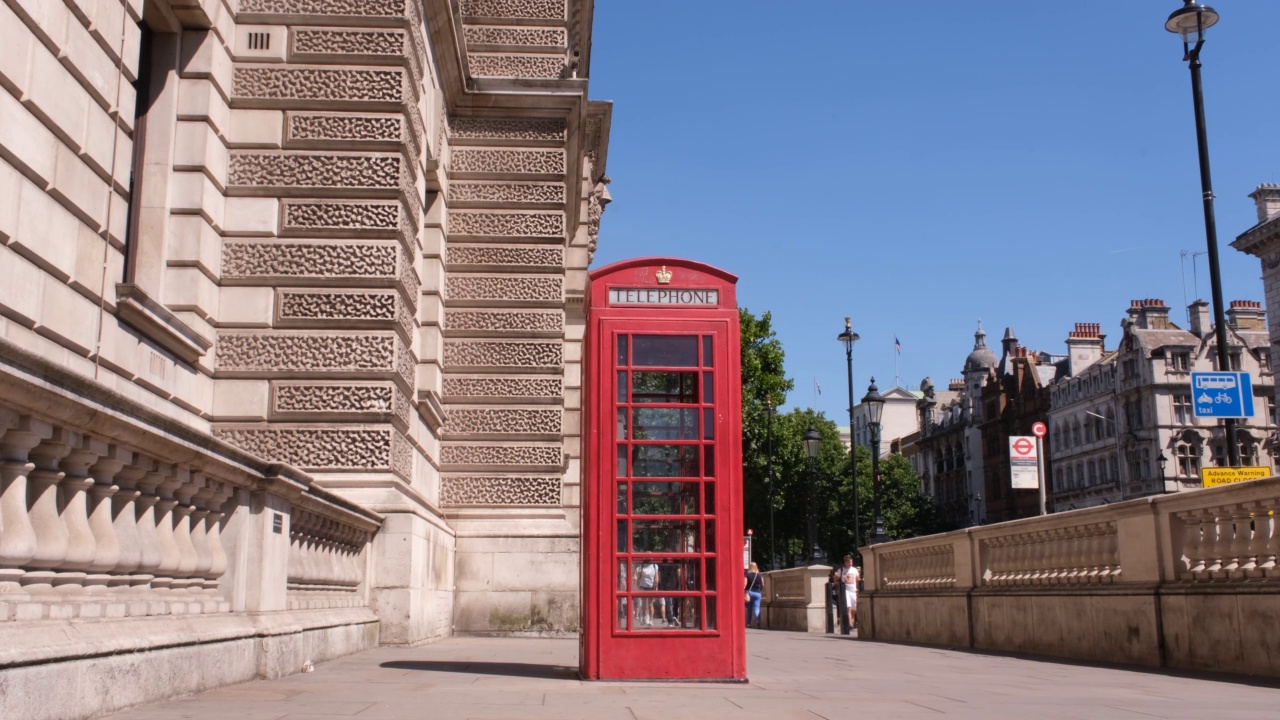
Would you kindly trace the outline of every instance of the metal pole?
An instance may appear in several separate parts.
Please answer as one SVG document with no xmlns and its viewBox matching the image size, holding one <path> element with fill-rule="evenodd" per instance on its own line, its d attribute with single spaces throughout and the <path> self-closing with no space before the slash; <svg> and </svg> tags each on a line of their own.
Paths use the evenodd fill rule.
<svg viewBox="0 0 1280 720">
<path fill-rule="evenodd" d="M 1200 40 L 1188 53 L 1192 84 L 1204 216 L 1217 348 L 1218 371 L 1231 371 L 1228 348 L 1228 336 L 1225 319 L 1216 230 L 1216 225 L 1202 87 L 1200 53 L 1204 40 Z M 1224 431 L 1228 462 L 1231 467 L 1240 467 L 1240 455 L 1236 437 L 1237 420 L 1233 418 L 1224 419 Z"/>
<path fill-rule="evenodd" d="M 852 374 L 852 343 L 846 347 L 846 359 L 848 384 L 848 411 L 850 427 L 850 474 L 852 485 L 852 502 L 854 553 L 856 559 L 860 559 L 860 554 L 858 550 L 860 539 L 858 499 L 859 493 L 856 471 L 856 444 L 854 440 L 854 394 Z"/>
<path fill-rule="evenodd" d="M 767 426 L 767 470 L 768 492 L 769 528 L 769 547 L 770 551 L 769 564 L 770 571 L 776 569 L 777 557 L 775 547 L 774 514 L 772 461 L 772 438 L 771 429 L 774 410 L 770 398 L 766 398 Z"/>
<path fill-rule="evenodd" d="M 888 542 L 889 539 L 885 533 L 881 511 L 881 480 L 879 468 L 880 430 L 878 424 L 871 427 L 872 451 L 872 463 L 874 499 L 874 526 L 871 540 L 873 544 Z"/>
<path fill-rule="evenodd" d="M 1047 514 L 1047 479 L 1045 475 L 1043 449 L 1041 437 L 1036 436 L 1036 445 L 1039 492 L 1039 513 L 1042 517 Z"/>
<path fill-rule="evenodd" d="M 816 511 L 817 467 L 816 458 L 810 458 L 810 485 L 808 497 L 807 558 L 807 566 L 815 561 L 815 550 L 817 543 Z"/>
</svg>

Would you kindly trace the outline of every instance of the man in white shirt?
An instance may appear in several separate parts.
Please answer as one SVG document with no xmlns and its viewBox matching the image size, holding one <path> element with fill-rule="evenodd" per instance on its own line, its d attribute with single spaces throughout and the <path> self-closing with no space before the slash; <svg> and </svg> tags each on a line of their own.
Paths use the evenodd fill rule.
<svg viewBox="0 0 1280 720">
<path fill-rule="evenodd" d="M 845 555 L 843 559 L 843 565 L 840 571 L 840 577 L 844 585 L 845 598 L 848 616 L 848 627 L 851 629 L 855 627 L 858 584 L 860 580 L 859 570 L 853 564 L 853 555 Z"/>
</svg>

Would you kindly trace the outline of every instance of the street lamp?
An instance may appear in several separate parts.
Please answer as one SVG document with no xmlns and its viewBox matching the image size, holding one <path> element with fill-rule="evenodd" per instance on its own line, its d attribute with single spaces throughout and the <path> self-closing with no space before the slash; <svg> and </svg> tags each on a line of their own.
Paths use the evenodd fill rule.
<svg viewBox="0 0 1280 720">
<path fill-rule="evenodd" d="M 1162 449 L 1158 457 L 1158 463 L 1160 471 L 1161 488 L 1164 492 L 1164 484 L 1166 477 L 1166 464 L 1168 459 Z"/>
<path fill-rule="evenodd" d="M 1204 43 L 1206 31 L 1218 22 L 1220 16 L 1212 8 L 1198 4 L 1195 0 L 1184 0 L 1184 6 L 1170 14 L 1165 25 L 1165 29 L 1182 37 L 1184 48 L 1184 60 L 1189 63 L 1191 77 L 1204 216 L 1217 348 L 1217 371 L 1230 371 L 1228 338 L 1224 313 L 1215 216 L 1201 77 L 1200 52 Z M 1229 466 L 1240 466 L 1240 455 L 1236 437 L 1237 420 L 1229 418 L 1224 420 L 1225 441 Z"/>
<path fill-rule="evenodd" d="M 770 550 L 769 563 L 769 570 L 775 570 L 777 557 L 775 549 L 773 485 L 772 458 L 772 420 L 775 414 L 776 410 L 771 401 L 771 396 L 766 396 L 765 411 L 767 418 L 767 472 L 768 494 L 769 530 L 769 546 Z"/>
<path fill-rule="evenodd" d="M 848 399 L 848 409 L 850 428 L 850 470 L 852 493 L 852 503 L 854 555 L 859 556 L 858 548 L 860 541 L 858 505 L 858 487 L 856 473 L 856 445 L 853 440 L 854 426 L 854 396 L 852 370 L 852 351 L 854 343 L 859 339 L 859 335 L 851 330 L 851 317 L 845 317 L 845 330 L 836 337 L 843 344 L 846 352 Z"/>
<path fill-rule="evenodd" d="M 862 404 L 867 408 L 868 426 L 870 433 L 874 499 L 874 522 L 873 531 L 869 542 L 873 545 L 890 541 L 885 532 L 881 510 L 881 482 L 879 470 L 879 458 L 881 419 L 885 400 L 878 391 L 873 377 L 867 393 L 862 400 Z"/>
<path fill-rule="evenodd" d="M 809 459 L 810 469 L 810 487 L 808 497 L 808 525 L 807 529 L 808 555 L 808 564 L 812 564 L 817 561 L 819 553 L 817 542 L 816 507 L 817 479 L 817 460 L 821 443 L 821 435 L 811 423 L 804 437 L 804 444 Z"/>
</svg>

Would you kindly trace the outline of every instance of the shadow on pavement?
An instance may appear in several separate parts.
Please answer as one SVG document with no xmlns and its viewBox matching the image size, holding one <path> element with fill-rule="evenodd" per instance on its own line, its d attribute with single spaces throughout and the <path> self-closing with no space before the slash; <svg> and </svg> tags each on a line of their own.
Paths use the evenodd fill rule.
<svg viewBox="0 0 1280 720">
<path fill-rule="evenodd" d="M 380 664 L 380 668 L 484 675 L 550 679 L 578 679 L 578 668 L 565 666 L 523 663 L 463 661 L 391 661 Z"/>
</svg>

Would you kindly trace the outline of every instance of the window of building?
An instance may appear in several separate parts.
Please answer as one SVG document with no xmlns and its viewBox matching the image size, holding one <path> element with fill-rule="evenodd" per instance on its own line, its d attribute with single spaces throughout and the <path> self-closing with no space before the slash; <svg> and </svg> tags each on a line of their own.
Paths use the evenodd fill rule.
<svg viewBox="0 0 1280 720">
<path fill-rule="evenodd" d="M 1235 371 L 1240 371 L 1242 367 L 1242 353 L 1238 350 L 1229 351 L 1229 360 L 1230 370 Z"/>
<path fill-rule="evenodd" d="M 1127 454 L 1127 462 L 1128 466 L 1129 480 L 1137 480 L 1143 477 L 1141 469 L 1141 461 L 1139 453 L 1135 450 L 1130 450 Z"/>
<path fill-rule="evenodd" d="M 1215 465 L 1219 467 L 1225 467 L 1227 464 L 1226 460 L 1225 443 L 1213 443 L 1212 450 Z"/>
<path fill-rule="evenodd" d="M 1187 443 L 1182 443 L 1176 446 L 1175 452 L 1177 463 L 1177 470 L 1180 477 L 1189 477 L 1198 476 L 1200 471 L 1200 454 L 1194 445 Z"/>
<path fill-rule="evenodd" d="M 1173 372 L 1189 372 L 1190 368 L 1190 353 L 1186 351 L 1173 351 L 1169 357 L 1169 370 Z"/>
<path fill-rule="evenodd" d="M 1263 349 L 1259 349 L 1256 354 L 1260 370 L 1265 373 L 1271 372 L 1270 355 L 1269 350 Z"/>
<path fill-rule="evenodd" d="M 1173 399 L 1174 417 L 1175 423 L 1182 425 L 1191 424 L 1194 418 L 1191 395 L 1189 394 L 1174 394 Z"/>
<path fill-rule="evenodd" d="M 1111 439 L 1115 434 L 1115 414 L 1112 409 L 1108 408 L 1106 414 L 1106 421 L 1105 425 L 1106 429 L 1106 436 Z"/>
<path fill-rule="evenodd" d="M 1083 465 L 1079 463 L 1075 465 L 1074 472 L 1074 480 L 1073 487 L 1078 488 L 1083 487 L 1084 481 L 1084 474 Z"/>
<path fill-rule="evenodd" d="M 1082 444 L 1081 428 L 1079 421 L 1075 420 L 1072 424 L 1072 443 L 1074 446 L 1078 446 Z"/>
<path fill-rule="evenodd" d="M 1109 459 L 1109 463 L 1110 469 L 1109 476 L 1112 482 L 1118 482 L 1120 479 L 1118 469 L 1118 458 L 1116 455 L 1112 455 Z"/>
<path fill-rule="evenodd" d="M 1123 361 L 1122 366 L 1122 379 L 1135 379 L 1138 373 L 1137 366 L 1137 362 L 1135 358 L 1130 358 Z"/>
<path fill-rule="evenodd" d="M 1090 443 L 1094 442 L 1096 438 L 1095 433 L 1095 419 L 1091 415 L 1086 417 L 1084 430 L 1085 438 L 1084 437 L 1085 443 Z"/>
<path fill-rule="evenodd" d="M 1094 486 L 1098 484 L 1097 464 L 1093 459 L 1088 462 L 1088 486 Z"/>
<path fill-rule="evenodd" d="M 1242 464 L 1246 466 L 1258 466 L 1258 444 L 1250 441 L 1242 440 L 1240 443 L 1240 455 Z"/>
<path fill-rule="evenodd" d="M 1151 450 L 1145 447 L 1142 451 L 1143 460 L 1142 461 L 1143 478 L 1153 477 L 1151 461 Z"/>
</svg>

